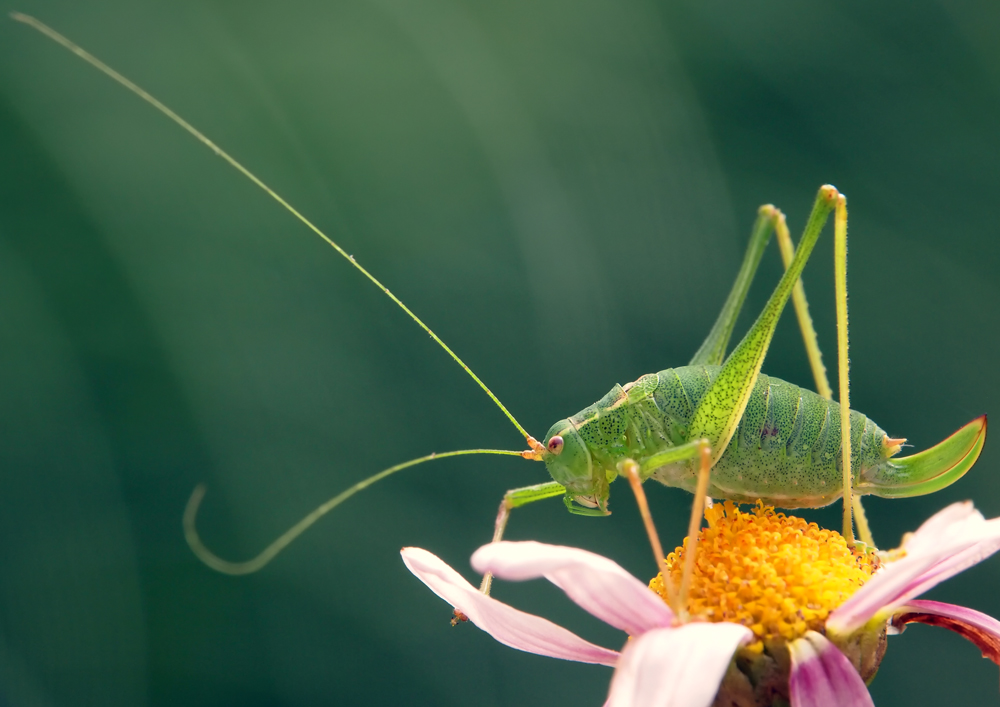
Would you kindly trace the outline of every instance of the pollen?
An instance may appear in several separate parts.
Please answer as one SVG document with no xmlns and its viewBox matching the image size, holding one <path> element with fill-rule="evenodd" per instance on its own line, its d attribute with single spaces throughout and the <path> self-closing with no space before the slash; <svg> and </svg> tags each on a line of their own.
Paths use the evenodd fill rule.
<svg viewBox="0 0 1000 707">
<path fill-rule="evenodd" d="M 705 515 L 708 525 L 700 530 L 695 567 L 691 580 L 687 611 L 692 620 L 741 623 L 751 629 L 758 641 L 746 647 L 752 652 L 762 651 L 764 641 L 779 640 L 790 641 L 810 630 L 822 631 L 828 614 L 852 595 L 870 578 L 878 566 L 877 555 L 852 550 L 842 535 L 795 516 L 787 516 L 759 503 L 749 512 L 743 512 L 732 501 L 706 508 Z M 680 586 L 689 538 L 668 557 L 665 564 L 675 587 Z M 649 587 L 666 599 L 661 573 L 650 582 Z"/>
</svg>

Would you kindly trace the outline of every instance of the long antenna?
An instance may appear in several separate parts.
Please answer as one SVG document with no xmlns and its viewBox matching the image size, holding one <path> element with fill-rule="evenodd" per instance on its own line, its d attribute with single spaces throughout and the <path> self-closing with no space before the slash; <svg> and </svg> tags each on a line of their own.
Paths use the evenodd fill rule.
<svg viewBox="0 0 1000 707">
<path fill-rule="evenodd" d="M 386 477 L 404 469 L 435 459 L 475 454 L 486 454 L 523 456 L 529 453 L 508 450 L 470 449 L 428 455 L 399 464 L 377 473 L 355 484 L 322 504 L 290 528 L 255 557 L 245 562 L 233 562 L 222 559 L 209 550 L 200 539 L 196 527 L 196 516 L 206 490 L 205 485 L 201 484 L 196 487 L 187 504 L 183 518 L 185 538 L 195 555 L 209 567 L 225 574 L 236 575 L 250 574 L 264 567 L 292 542 L 327 513 L 357 493 Z"/>
<path fill-rule="evenodd" d="M 35 18 L 18 12 L 11 12 L 10 17 L 35 29 L 70 51 L 148 103 L 209 148 L 271 197 L 323 240 L 384 293 L 396 304 L 466 371 L 471 378 L 480 386 L 525 438 L 532 449 L 540 455 L 542 446 L 528 433 L 477 375 L 418 317 L 399 299 L 375 277 L 321 230 L 254 174 L 215 143 L 168 107 L 146 91 L 61 34 Z"/>
</svg>

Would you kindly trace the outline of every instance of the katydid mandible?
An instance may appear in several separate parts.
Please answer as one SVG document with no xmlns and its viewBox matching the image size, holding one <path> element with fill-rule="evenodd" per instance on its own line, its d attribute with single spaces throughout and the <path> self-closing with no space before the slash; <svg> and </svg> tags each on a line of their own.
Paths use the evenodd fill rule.
<svg viewBox="0 0 1000 707">
<path fill-rule="evenodd" d="M 527 432 L 471 369 L 421 320 L 364 267 L 249 170 L 157 99 L 58 33 L 33 18 L 15 12 L 11 16 L 46 35 L 143 99 L 216 153 L 275 200 L 334 249 L 379 288 L 458 363 L 506 415 L 528 443 L 528 451 L 473 449 L 433 454 L 396 465 L 363 480 L 316 508 L 256 557 L 243 563 L 223 560 L 206 548 L 196 532 L 195 519 L 205 488 L 196 487 L 184 515 L 185 534 L 194 553 L 210 567 L 230 575 L 257 572 L 318 519 L 361 490 L 394 473 L 436 458 L 476 454 L 513 455 L 545 463 L 552 481 L 505 493 L 495 524 L 494 540 L 501 540 L 511 509 L 539 500 L 561 496 L 570 512 L 585 515 L 608 515 L 609 487 L 625 464 L 638 469 L 640 480 L 651 479 L 703 495 L 742 502 L 758 500 L 785 508 L 824 506 L 844 497 L 844 535 L 853 538 L 852 513 L 857 513 L 862 540 L 872 543 L 858 498 L 868 494 L 891 498 L 922 495 L 944 488 L 963 476 L 978 458 L 985 440 L 986 416 L 977 418 L 934 447 L 909 457 L 896 457 L 904 440 L 890 438 L 878 425 L 848 406 L 846 275 L 847 200 L 832 186 L 822 186 L 794 255 L 781 212 L 770 206 L 761 207 L 740 272 L 710 334 L 688 365 L 643 376 L 623 386 L 616 385 L 600 401 L 553 425 L 541 444 Z M 835 213 L 835 255 L 840 402 L 833 402 L 809 316 L 800 275 L 831 212 Z M 792 296 L 819 392 L 815 393 L 760 373 L 781 312 Z M 787 269 L 753 326 L 729 356 L 725 355 L 732 331 L 765 248 L 776 230 Z M 711 471 L 698 486 L 698 456 L 710 461 Z M 489 576 L 485 577 L 482 590 L 489 591 Z"/>
</svg>

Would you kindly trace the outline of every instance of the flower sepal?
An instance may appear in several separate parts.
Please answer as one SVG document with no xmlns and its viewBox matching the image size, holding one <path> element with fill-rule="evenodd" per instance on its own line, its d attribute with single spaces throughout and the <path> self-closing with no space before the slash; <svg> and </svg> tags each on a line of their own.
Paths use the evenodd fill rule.
<svg viewBox="0 0 1000 707">
<path fill-rule="evenodd" d="M 752 705 L 768 707 L 774 704 L 788 704 L 788 683 L 791 665 L 787 643 L 783 640 L 766 640 L 756 642 L 738 649 L 728 671 L 724 677 L 714 703 L 716 705 Z"/>
<path fill-rule="evenodd" d="M 789 704 L 790 697 L 789 688 L 793 668 L 789 642 L 782 639 L 770 639 L 755 642 L 737 649 L 734 658 L 722 681 L 713 705 L 754 705 L 758 707 L 775 707 Z M 874 679 L 886 650 L 887 623 L 883 621 L 877 625 L 873 623 L 850 635 L 836 640 L 826 636 L 836 649 L 841 652 L 866 685 Z"/>
<path fill-rule="evenodd" d="M 839 636 L 828 631 L 825 636 L 852 664 L 866 685 L 871 683 L 875 676 L 886 651 L 888 622 L 884 620 L 873 620 L 860 629 L 846 636 Z"/>
</svg>

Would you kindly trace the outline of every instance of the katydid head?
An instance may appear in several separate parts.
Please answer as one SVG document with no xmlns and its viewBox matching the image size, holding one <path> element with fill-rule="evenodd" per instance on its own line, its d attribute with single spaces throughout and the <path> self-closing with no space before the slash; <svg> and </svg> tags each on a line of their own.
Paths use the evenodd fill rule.
<svg viewBox="0 0 1000 707">
<path fill-rule="evenodd" d="M 609 493 L 607 477 L 604 471 L 595 465 L 591 453 L 583 439 L 571 421 L 566 418 L 554 424 L 547 433 L 544 442 L 543 460 L 549 473 L 554 480 L 565 487 L 568 495 L 576 502 L 589 509 L 605 509 Z"/>
</svg>

